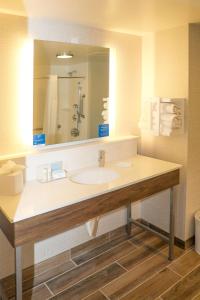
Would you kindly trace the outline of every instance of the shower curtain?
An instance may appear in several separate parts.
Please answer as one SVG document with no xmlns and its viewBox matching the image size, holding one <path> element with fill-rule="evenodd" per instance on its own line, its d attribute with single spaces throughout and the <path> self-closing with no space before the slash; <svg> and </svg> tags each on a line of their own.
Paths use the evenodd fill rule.
<svg viewBox="0 0 200 300">
<path fill-rule="evenodd" d="M 50 75 L 49 78 L 47 85 L 47 95 L 45 103 L 44 115 L 43 126 L 43 130 L 46 135 L 46 144 L 55 144 L 56 142 L 57 121 L 58 100 L 58 80 L 57 75 Z"/>
</svg>

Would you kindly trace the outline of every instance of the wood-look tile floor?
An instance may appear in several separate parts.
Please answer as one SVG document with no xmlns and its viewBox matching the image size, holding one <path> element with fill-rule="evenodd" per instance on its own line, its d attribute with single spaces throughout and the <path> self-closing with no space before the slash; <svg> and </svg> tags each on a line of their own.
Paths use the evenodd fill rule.
<svg viewBox="0 0 200 300">
<path fill-rule="evenodd" d="M 173 300 L 178 299 L 185 300 L 189 299 L 200 300 L 200 256 L 191 249 L 185 251 L 177 247 L 175 249 L 175 259 L 172 263 L 168 261 L 168 251 L 167 244 L 159 238 L 152 234 L 133 226 L 132 235 L 128 237 L 123 227 L 90 241 L 71 250 L 71 260 L 65 252 L 33 267 L 28 268 L 23 271 L 23 299 L 46 300 L 44 299 L 89 300 L 113 300 L 117 299 L 130 300 L 149 300 L 153 299 L 160 300 Z M 2 285 L 6 296 L 5 299 L 14 299 L 14 295 L 15 285 L 14 276 L 10 276 L 2 281 Z"/>
</svg>

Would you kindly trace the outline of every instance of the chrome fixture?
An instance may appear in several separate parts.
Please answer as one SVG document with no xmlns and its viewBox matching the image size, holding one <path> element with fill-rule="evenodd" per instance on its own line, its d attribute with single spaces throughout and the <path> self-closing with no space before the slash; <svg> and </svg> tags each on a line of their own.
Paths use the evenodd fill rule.
<svg viewBox="0 0 200 300">
<path fill-rule="evenodd" d="M 72 128 L 71 130 L 71 134 L 74 138 L 75 137 L 79 136 L 80 132 L 78 128 Z"/>
<path fill-rule="evenodd" d="M 99 167 L 104 167 L 105 165 L 105 154 L 106 154 L 105 150 L 100 150 L 99 153 L 98 161 L 99 163 Z"/>
<path fill-rule="evenodd" d="M 75 74 L 78 72 L 75 70 L 68 72 L 69 77 L 72 77 L 74 73 Z"/>
<path fill-rule="evenodd" d="M 71 132 L 71 136 L 72 136 L 76 137 L 80 135 L 80 130 L 79 125 L 84 117 L 85 119 L 84 110 L 84 104 L 85 94 L 82 94 L 82 85 L 81 87 L 80 82 L 78 82 L 78 90 L 79 104 L 73 104 L 74 111 L 74 115 L 73 113 L 72 118 L 73 122 L 76 122 L 76 124 L 74 128 L 72 128 Z"/>
</svg>

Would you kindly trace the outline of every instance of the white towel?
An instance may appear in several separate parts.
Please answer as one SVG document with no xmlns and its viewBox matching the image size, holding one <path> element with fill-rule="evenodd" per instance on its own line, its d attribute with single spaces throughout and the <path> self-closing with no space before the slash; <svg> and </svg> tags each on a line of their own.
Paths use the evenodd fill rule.
<svg viewBox="0 0 200 300">
<path fill-rule="evenodd" d="M 100 221 L 100 216 L 99 216 L 95 218 L 90 220 L 91 221 L 86 222 L 86 228 L 88 232 L 89 236 L 94 237 L 96 237 L 98 227 L 99 219 Z"/>
<path fill-rule="evenodd" d="M 174 129 L 178 129 L 181 128 L 182 124 L 182 119 L 178 118 L 176 118 L 170 121 L 161 121 L 161 124 L 166 127 Z"/>
<path fill-rule="evenodd" d="M 107 110 L 103 110 L 101 114 L 103 118 L 104 121 L 108 121 L 108 111 Z"/>
<path fill-rule="evenodd" d="M 173 103 L 161 103 L 160 105 L 161 113 L 177 114 L 180 114 L 181 112 L 180 108 L 176 105 Z"/>
<path fill-rule="evenodd" d="M 182 121 L 181 117 L 176 115 L 177 114 L 161 114 L 161 119 L 160 124 L 163 126 L 173 129 L 177 129 L 181 127 L 182 125 Z"/>
<path fill-rule="evenodd" d="M 21 171 L 25 169 L 25 166 L 17 164 L 14 161 L 10 160 L 9 160 L 0 167 L 0 175 L 6 175 L 16 172 Z"/>
<path fill-rule="evenodd" d="M 106 102 L 105 101 L 103 105 L 104 109 L 108 109 L 108 103 Z"/>
</svg>

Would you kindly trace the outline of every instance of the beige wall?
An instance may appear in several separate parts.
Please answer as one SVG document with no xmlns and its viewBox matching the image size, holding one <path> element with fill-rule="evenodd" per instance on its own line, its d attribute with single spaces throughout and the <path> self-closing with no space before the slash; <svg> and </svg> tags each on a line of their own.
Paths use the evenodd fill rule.
<svg viewBox="0 0 200 300">
<path fill-rule="evenodd" d="M 188 28 L 186 26 L 158 32 L 153 35 L 144 36 L 143 41 L 143 63 L 142 74 L 143 82 L 142 89 L 143 99 L 149 96 L 154 96 L 178 98 L 188 98 Z M 185 207 L 186 203 L 185 190 L 185 170 L 187 162 L 187 129 L 184 135 L 173 137 L 155 137 L 143 132 L 141 138 L 142 142 L 141 145 L 142 153 L 146 155 L 150 155 L 157 158 L 179 163 L 183 165 L 184 167 L 181 173 L 181 184 L 179 188 L 176 192 L 177 207 L 176 208 L 176 234 L 180 239 L 185 239 Z M 161 194 L 156 201 L 147 201 L 142 204 L 142 217 L 166 230 L 168 229 L 168 220 L 169 202 L 166 194 Z"/>
<path fill-rule="evenodd" d="M 29 113 L 26 109 L 26 103 L 24 101 L 26 91 L 27 83 L 26 84 L 27 74 L 21 69 L 24 67 L 22 62 L 23 58 L 23 53 L 27 36 L 27 21 L 25 18 L 0 14 L 0 57 L 1 55 L 0 64 L 0 110 L 1 114 L 0 119 L 0 155 L 10 153 L 23 151 L 26 147 L 24 139 L 24 132 L 22 132 L 22 117 L 23 112 Z M 21 88 L 23 83 L 24 85 L 24 94 L 23 96 Z M 28 62 L 31 64 L 31 57 Z M 27 101 L 31 101 L 30 99 L 26 99 Z M 26 117 L 24 114 L 24 118 L 26 121 Z"/>
<path fill-rule="evenodd" d="M 200 78 L 200 24 L 191 24 L 189 27 L 189 95 L 188 118 L 188 151 L 187 155 L 188 159 L 187 174 L 187 204 L 186 208 L 187 212 L 186 219 L 186 236 L 190 236 L 194 231 L 194 213 L 200 209 L 200 120 Z"/>
</svg>

